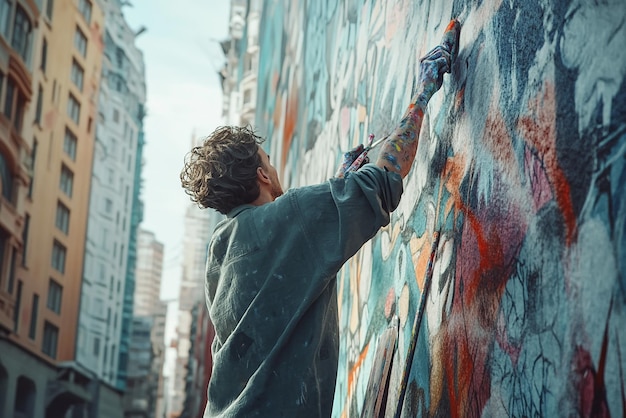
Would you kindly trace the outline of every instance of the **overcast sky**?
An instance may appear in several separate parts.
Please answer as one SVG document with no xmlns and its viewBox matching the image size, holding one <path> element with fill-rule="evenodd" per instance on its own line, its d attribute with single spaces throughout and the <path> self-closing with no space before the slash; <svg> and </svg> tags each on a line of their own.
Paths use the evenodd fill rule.
<svg viewBox="0 0 626 418">
<path fill-rule="evenodd" d="M 137 38 L 137 45 L 144 53 L 146 72 L 147 96 L 147 115 L 144 121 L 145 138 L 142 198 L 144 202 L 144 220 L 141 227 L 155 233 L 158 240 L 165 245 L 162 298 L 169 299 L 177 297 L 179 284 L 184 220 L 184 213 L 189 201 L 180 185 L 179 174 L 183 165 L 184 155 L 190 150 L 192 135 L 206 136 L 221 124 L 222 93 L 218 73 L 225 59 L 217 41 L 227 38 L 230 0 L 131 0 L 132 6 L 125 6 L 123 12 L 131 28 L 138 30 L 142 25 L 148 29 Z"/>
</svg>

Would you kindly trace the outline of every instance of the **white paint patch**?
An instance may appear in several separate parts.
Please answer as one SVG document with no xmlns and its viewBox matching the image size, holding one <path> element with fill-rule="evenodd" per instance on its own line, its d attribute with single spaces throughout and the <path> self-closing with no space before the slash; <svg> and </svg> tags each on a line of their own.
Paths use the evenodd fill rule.
<svg viewBox="0 0 626 418">
<path fill-rule="evenodd" d="M 598 104 L 602 102 L 603 108 L 602 123 L 606 126 L 610 123 L 611 103 L 626 75 L 626 49 L 623 44 L 626 37 L 626 8 L 623 0 L 611 0 L 600 3 L 588 0 L 572 1 L 560 42 L 561 54 L 564 65 L 571 69 L 577 69 L 579 73 L 575 85 L 575 104 L 579 119 L 579 132 L 582 133 L 590 124 L 592 115 Z"/>
</svg>

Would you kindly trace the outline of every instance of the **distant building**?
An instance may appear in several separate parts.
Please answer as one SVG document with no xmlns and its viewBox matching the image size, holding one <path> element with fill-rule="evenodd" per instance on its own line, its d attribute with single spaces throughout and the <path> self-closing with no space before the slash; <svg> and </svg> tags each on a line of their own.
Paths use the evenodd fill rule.
<svg viewBox="0 0 626 418">
<path fill-rule="evenodd" d="M 98 114 L 95 121 L 96 137 L 90 193 L 90 206 L 81 297 L 82 302 L 78 333 L 78 361 L 105 383 L 121 391 L 125 390 L 130 340 L 135 279 L 136 233 L 143 211 L 139 198 L 143 139 L 143 124 L 145 96 L 145 76 L 143 55 L 135 45 L 136 33 L 128 25 L 121 10 L 123 3 L 119 0 L 98 1 L 105 14 L 105 25 L 102 37 L 104 54 L 101 89 L 98 98 Z"/>
<path fill-rule="evenodd" d="M 151 332 L 153 324 L 153 318 L 149 316 L 136 316 L 133 318 L 131 338 L 129 348 L 129 357 L 131 360 L 127 372 L 127 387 L 124 399 L 124 418 L 149 418 L 154 416 L 154 407 L 157 401 L 153 396 L 153 392 L 152 387 L 156 386 L 152 372 L 153 354 L 151 338 Z"/>
<path fill-rule="evenodd" d="M 185 230 L 183 246 L 183 273 L 180 286 L 178 320 L 176 332 L 176 343 L 177 355 L 173 378 L 174 382 L 170 405 L 170 411 L 177 413 L 182 411 L 186 396 L 185 389 L 185 383 L 187 376 L 187 364 L 189 360 L 189 352 L 191 344 L 191 327 L 195 320 L 191 310 L 200 302 L 204 303 L 204 283 L 208 245 L 214 229 L 223 216 L 212 210 L 204 210 L 190 203 L 185 213 Z"/>
<path fill-rule="evenodd" d="M 143 229 L 139 229 L 137 244 L 137 258 L 135 278 L 134 307 L 134 316 L 151 316 L 159 309 L 160 295 L 162 277 L 164 246 L 161 242 L 157 241 L 154 233 Z"/>
<path fill-rule="evenodd" d="M 136 271 L 136 283 L 134 297 L 134 314 L 129 355 L 129 365 L 126 389 L 124 400 L 124 414 L 126 418 L 162 416 L 164 407 L 163 390 L 163 368 L 165 357 L 165 327 L 167 311 L 167 304 L 160 300 L 164 245 L 157 240 L 152 232 L 140 229 L 138 236 L 138 241 Z"/>
<path fill-rule="evenodd" d="M 186 364 L 187 373 L 185 381 L 185 399 L 182 412 L 179 418 L 202 418 L 207 400 L 207 390 L 212 371 L 212 366 L 211 345 L 215 336 L 215 331 L 204 302 L 204 301 L 196 303 L 192 310 L 191 315 L 193 318 L 190 331 L 190 342 L 191 340 L 187 366 Z"/>
</svg>

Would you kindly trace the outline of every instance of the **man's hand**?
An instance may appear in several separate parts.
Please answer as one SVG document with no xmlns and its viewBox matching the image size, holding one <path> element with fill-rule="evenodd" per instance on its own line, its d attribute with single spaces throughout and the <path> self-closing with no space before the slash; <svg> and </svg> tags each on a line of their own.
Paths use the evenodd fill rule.
<svg viewBox="0 0 626 418">
<path fill-rule="evenodd" d="M 343 154 L 343 160 L 336 173 L 335 177 L 339 178 L 343 178 L 348 170 L 354 163 L 366 150 L 364 144 L 360 144 L 348 152 Z M 358 169 L 365 164 L 369 163 L 369 157 L 365 156 L 363 160 L 359 162 L 358 167 L 354 168 Z M 356 171 L 355 169 L 351 171 Z"/>
<path fill-rule="evenodd" d="M 416 102 L 425 106 L 436 91 L 440 89 L 443 82 L 443 74 L 451 72 L 451 66 L 457 55 L 460 31 L 460 25 L 455 18 L 449 24 L 442 38 L 441 44 L 435 47 L 420 59 L 420 69 L 418 83 L 417 99 Z"/>
<path fill-rule="evenodd" d="M 408 174 L 413 163 L 417 149 L 422 122 L 429 101 L 435 92 L 441 88 L 443 80 L 443 74 L 450 71 L 458 52 L 461 26 L 457 19 L 452 19 L 446 29 L 441 43 L 420 60 L 420 71 L 418 81 L 417 91 L 407 111 L 398 126 L 384 143 L 376 163 L 379 167 L 399 173 L 403 178 Z"/>
</svg>

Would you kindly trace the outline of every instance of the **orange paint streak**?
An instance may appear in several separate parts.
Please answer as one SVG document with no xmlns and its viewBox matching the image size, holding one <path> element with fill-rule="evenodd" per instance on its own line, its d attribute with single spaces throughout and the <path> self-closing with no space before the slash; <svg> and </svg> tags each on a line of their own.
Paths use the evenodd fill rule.
<svg viewBox="0 0 626 418">
<path fill-rule="evenodd" d="M 409 243 L 409 247 L 411 252 L 415 275 L 417 285 L 421 293 L 423 291 L 425 279 L 432 243 L 426 233 L 422 237 L 418 238 L 414 236 Z"/>
<path fill-rule="evenodd" d="M 546 168 L 546 172 L 565 222 L 566 232 L 566 245 L 570 245 L 575 234 L 576 226 L 576 217 L 572 202 L 569 182 L 563 170 L 559 167 L 556 146 L 556 107 L 554 85 L 545 81 L 542 92 L 538 92 L 537 96 L 529 101 L 528 107 L 532 114 L 521 118 L 518 123 L 518 128 L 528 144 L 534 147 L 539 153 Z"/>
<path fill-rule="evenodd" d="M 282 114 L 282 95 L 278 94 L 276 98 L 275 106 L 274 108 L 274 112 L 272 116 L 273 125 L 276 129 L 280 124 L 280 122 Z"/>
<path fill-rule="evenodd" d="M 355 380 L 360 370 L 362 364 L 366 357 L 369 347 L 369 342 L 364 348 L 356 362 L 353 365 L 348 374 L 348 394 L 347 398 L 350 399 L 353 393 L 355 385 Z"/>
<path fill-rule="evenodd" d="M 465 170 L 466 160 L 464 155 L 459 153 L 447 159 L 446 163 L 443 170 L 442 176 L 445 180 L 445 187 L 451 197 L 446 203 L 444 210 L 444 216 L 447 216 L 454 204 L 455 218 L 463 206 L 463 201 L 460 192 L 460 187 L 465 175 Z"/>
<path fill-rule="evenodd" d="M 455 110 L 458 111 L 463 103 L 465 86 L 463 86 L 458 92 L 455 98 Z"/>
<path fill-rule="evenodd" d="M 293 85 L 290 89 L 290 93 L 286 105 L 285 124 L 283 130 L 283 145 L 281 159 L 281 166 L 282 172 L 284 172 L 287 160 L 287 156 L 289 152 L 297 123 L 298 111 L 298 91 L 299 89 L 297 85 Z"/>
</svg>

